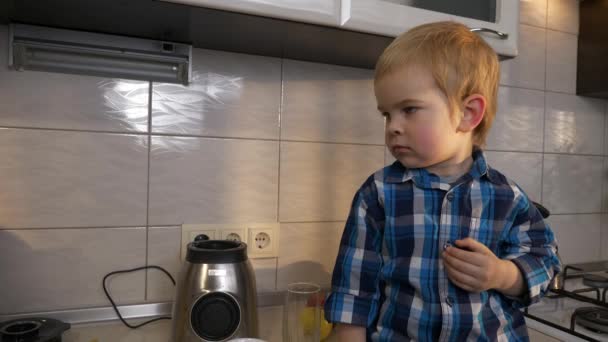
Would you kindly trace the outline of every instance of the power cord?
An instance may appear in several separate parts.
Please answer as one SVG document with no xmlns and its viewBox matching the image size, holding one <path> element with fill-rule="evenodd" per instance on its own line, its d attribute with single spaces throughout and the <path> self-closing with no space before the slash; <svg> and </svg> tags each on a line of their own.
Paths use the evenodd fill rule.
<svg viewBox="0 0 608 342">
<path fill-rule="evenodd" d="M 160 317 L 141 323 L 137 325 L 132 325 L 127 322 L 122 316 L 119 311 L 114 301 L 111 297 L 107 289 L 106 284 L 106 280 L 111 276 L 117 274 L 128 273 L 137 271 L 145 269 L 155 269 L 159 270 L 163 272 L 169 277 L 175 287 L 176 282 L 169 272 L 163 268 L 159 266 L 153 265 L 149 265 L 126 270 L 120 270 L 111 272 L 104 276 L 102 283 L 103 289 L 106 295 L 118 317 L 122 322 L 126 326 L 132 329 L 136 329 L 140 327 L 159 320 L 170 319 L 172 318 L 170 316 L 166 316 Z"/>
</svg>

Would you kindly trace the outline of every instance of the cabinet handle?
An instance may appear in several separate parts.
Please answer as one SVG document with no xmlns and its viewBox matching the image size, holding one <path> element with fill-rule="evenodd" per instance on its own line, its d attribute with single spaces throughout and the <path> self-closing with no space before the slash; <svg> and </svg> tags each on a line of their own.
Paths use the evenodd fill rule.
<svg viewBox="0 0 608 342">
<path fill-rule="evenodd" d="M 492 33 L 496 35 L 501 39 L 504 40 L 508 39 L 509 35 L 510 34 L 502 32 L 487 28 L 471 28 L 470 31 L 473 32 L 483 32 Z"/>
</svg>

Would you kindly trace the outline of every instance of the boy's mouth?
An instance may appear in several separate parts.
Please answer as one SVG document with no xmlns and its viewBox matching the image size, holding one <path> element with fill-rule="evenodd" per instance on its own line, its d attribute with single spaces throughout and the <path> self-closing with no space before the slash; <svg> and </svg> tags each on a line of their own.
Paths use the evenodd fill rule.
<svg viewBox="0 0 608 342">
<path fill-rule="evenodd" d="M 391 150 L 395 153 L 399 153 L 410 152 L 412 149 L 410 147 L 403 145 L 392 145 Z"/>
</svg>

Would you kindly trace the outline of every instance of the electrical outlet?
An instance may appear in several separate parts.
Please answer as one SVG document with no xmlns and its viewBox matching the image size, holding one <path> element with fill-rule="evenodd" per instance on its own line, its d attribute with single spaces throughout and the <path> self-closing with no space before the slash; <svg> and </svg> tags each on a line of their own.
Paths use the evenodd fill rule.
<svg viewBox="0 0 608 342">
<path fill-rule="evenodd" d="M 218 230 L 219 234 L 218 238 L 224 240 L 234 241 L 239 242 L 247 242 L 246 235 L 245 233 L 246 229 L 244 228 L 240 228 L 233 226 L 226 226 L 228 227 L 223 227 Z"/>
<path fill-rule="evenodd" d="M 237 223 L 235 224 L 182 224 L 181 259 L 185 260 L 187 249 L 187 244 L 193 241 L 196 236 L 200 234 L 205 234 L 211 239 L 238 241 L 247 243 L 248 247 L 248 254 L 250 258 L 257 258 L 278 257 L 279 223 L 264 223 L 242 224 Z"/>
<path fill-rule="evenodd" d="M 255 234 L 254 239 L 254 248 L 257 249 L 262 250 L 270 247 L 271 245 L 271 238 L 270 236 L 267 232 L 261 231 L 257 233 L 253 233 Z"/>
<path fill-rule="evenodd" d="M 279 243 L 279 223 L 271 223 L 265 224 L 261 223 L 259 224 L 253 224 L 248 226 L 248 254 L 250 258 L 260 258 L 277 257 L 278 255 Z"/>
<path fill-rule="evenodd" d="M 182 226 L 181 257 L 184 261 L 186 256 L 187 250 L 187 244 L 193 241 L 195 237 L 201 234 L 207 235 L 211 241 L 217 238 L 217 230 L 215 229 L 216 225 L 200 224 L 183 224 Z"/>
</svg>

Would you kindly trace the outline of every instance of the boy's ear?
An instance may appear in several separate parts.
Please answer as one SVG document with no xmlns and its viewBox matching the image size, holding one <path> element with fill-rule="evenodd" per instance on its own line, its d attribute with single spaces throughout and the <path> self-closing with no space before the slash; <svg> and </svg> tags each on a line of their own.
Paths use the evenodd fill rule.
<svg viewBox="0 0 608 342">
<path fill-rule="evenodd" d="M 486 108 L 486 100 L 484 96 L 479 94 L 472 94 L 463 100 L 462 104 L 463 114 L 460 121 L 458 128 L 461 131 L 466 132 L 473 131 L 479 124 L 482 120 L 485 114 Z"/>
</svg>

